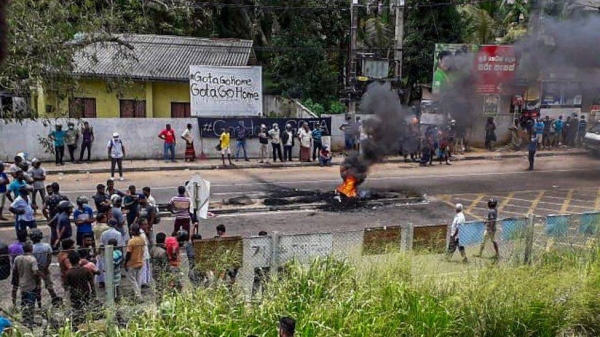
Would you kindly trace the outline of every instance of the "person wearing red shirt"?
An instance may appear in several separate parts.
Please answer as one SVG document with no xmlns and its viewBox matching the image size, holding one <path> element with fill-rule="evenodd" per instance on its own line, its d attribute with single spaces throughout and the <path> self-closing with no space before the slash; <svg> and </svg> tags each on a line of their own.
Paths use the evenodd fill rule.
<svg viewBox="0 0 600 337">
<path fill-rule="evenodd" d="M 175 152 L 176 138 L 175 133 L 170 124 L 166 124 L 166 128 L 159 133 L 158 138 L 164 140 L 164 158 L 165 162 L 170 161 L 175 162 Z M 170 157 L 167 156 L 168 152 L 170 152 Z"/>
</svg>

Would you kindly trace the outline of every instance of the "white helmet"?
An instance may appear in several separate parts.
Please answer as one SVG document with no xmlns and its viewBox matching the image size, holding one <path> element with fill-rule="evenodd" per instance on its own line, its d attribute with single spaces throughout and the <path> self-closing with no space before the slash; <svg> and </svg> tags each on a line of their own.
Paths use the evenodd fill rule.
<svg viewBox="0 0 600 337">
<path fill-rule="evenodd" d="M 455 206 L 455 209 L 458 211 L 462 211 L 463 209 L 463 205 L 461 203 L 457 203 Z"/>
<path fill-rule="evenodd" d="M 113 138 L 118 138 L 119 136 L 120 135 L 116 132 L 114 133 L 113 134 Z"/>
</svg>

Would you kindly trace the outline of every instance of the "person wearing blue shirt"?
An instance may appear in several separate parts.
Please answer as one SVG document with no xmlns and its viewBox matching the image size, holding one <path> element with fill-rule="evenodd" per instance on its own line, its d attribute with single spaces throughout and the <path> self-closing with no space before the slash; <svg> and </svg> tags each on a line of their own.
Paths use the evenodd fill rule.
<svg viewBox="0 0 600 337">
<path fill-rule="evenodd" d="M 246 147 L 247 130 L 245 126 L 243 121 L 239 121 L 239 125 L 235 128 L 236 133 L 236 137 L 237 141 L 236 146 L 236 159 L 234 160 L 238 161 L 239 159 L 240 150 L 243 150 L 244 157 L 245 161 L 249 161 L 247 154 Z"/>
<path fill-rule="evenodd" d="M 8 319 L 2 316 L 0 316 L 0 334 L 5 334 L 3 333 L 9 334 L 13 325 L 12 326 L 12 322 Z"/>
<path fill-rule="evenodd" d="M 535 133 L 538 144 L 542 144 L 543 139 L 544 125 L 543 121 L 540 119 L 538 119 L 535 124 Z"/>
<path fill-rule="evenodd" d="M 538 142 L 537 137 L 532 137 L 529 143 L 528 148 L 528 152 L 529 152 L 528 156 L 529 162 L 529 166 L 528 171 L 532 171 L 534 167 L 534 163 L 535 155 L 537 150 L 537 146 Z"/>
<path fill-rule="evenodd" d="M 6 196 L 10 202 L 12 202 L 20 195 L 19 190 L 23 187 L 27 186 L 25 179 L 24 174 L 22 170 L 19 170 L 15 172 L 15 177 L 16 177 L 8 186 L 8 190 L 6 194 Z"/>
<path fill-rule="evenodd" d="M 312 152 L 313 161 L 315 161 L 320 152 L 323 147 L 322 142 L 322 128 L 321 126 L 317 126 L 312 130 L 313 146 L 313 154 Z"/>
<path fill-rule="evenodd" d="M 564 140 L 562 136 L 563 135 L 563 131 L 564 123 L 562 119 L 564 117 L 560 116 L 559 116 L 557 120 L 554 121 L 555 136 L 554 143 L 558 145 L 559 147 L 564 141 Z"/>
<path fill-rule="evenodd" d="M 55 155 L 55 163 L 58 167 L 58 165 L 64 165 L 64 159 L 63 161 L 65 147 L 64 146 L 66 133 L 62 129 L 62 124 L 56 124 L 55 130 L 49 134 L 49 138 L 53 141 L 54 145 Z"/>
<path fill-rule="evenodd" d="M 32 206 L 31 200 L 29 197 L 29 188 L 26 186 L 24 186 L 19 189 L 19 195 L 10 206 L 9 211 L 15 215 L 15 227 L 17 235 L 21 232 L 27 233 L 27 228 L 33 229 L 37 227 L 35 219 L 34 210 Z"/>
<path fill-rule="evenodd" d="M 6 198 L 7 192 L 7 186 L 8 186 L 10 182 L 7 174 L 4 172 L 5 166 L 3 162 L 0 162 L 0 220 L 7 221 L 5 220 L 9 220 L 3 216 L 3 209 L 5 205 Z"/>
<path fill-rule="evenodd" d="M 86 234 L 93 234 L 92 225 L 95 219 L 92 208 L 88 204 L 88 198 L 84 196 L 81 196 L 76 199 L 77 207 L 73 213 L 73 218 L 77 227 L 76 240 L 78 246 L 82 246 L 83 242 L 83 239 Z"/>
</svg>

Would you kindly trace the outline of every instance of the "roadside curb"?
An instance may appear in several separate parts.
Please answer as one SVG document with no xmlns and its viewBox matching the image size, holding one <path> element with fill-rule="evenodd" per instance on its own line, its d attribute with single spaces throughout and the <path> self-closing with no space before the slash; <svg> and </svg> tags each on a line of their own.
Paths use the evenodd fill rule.
<svg viewBox="0 0 600 337">
<path fill-rule="evenodd" d="M 150 165 L 145 167 L 123 168 L 123 172 L 144 172 L 167 171 L 183 171 L 187 170 L 191 171 L 206 170 L 226 170 L 247 169 L 305 167 L 315 167 L 320 165 L 316 162 L 310 162 L 306 163 L 300 162 L 291 162 L 293 163 L 261 164 L 258 163 L 238 166 L 208 165 L 193 165 L 171 166 L 154 166 Z M 495 160 L 510 159 L 526 157 L 527 153 L 507 154 L 499 154 L 491 153 L 487 154 L 457 157 L 453 160 L 458 161 L 481 160 Z M 107 168 L 96 168 L 84 169 L 70 168 L 66 170 L 46 169 L 47 175 L 89 174 L 106 173 L 111 173 L 107 164 Z M 535 157 L 551 157 L 584 155 L 589 153 L 587 151 L 557 152 L 546 153 L 538 151 Z M 404 158 L 393 158 L 385 161 L 385 163 L 404 163 Z M 340 162 L 336 161 L 332 165 L 339 165 Z"/>
</svg>

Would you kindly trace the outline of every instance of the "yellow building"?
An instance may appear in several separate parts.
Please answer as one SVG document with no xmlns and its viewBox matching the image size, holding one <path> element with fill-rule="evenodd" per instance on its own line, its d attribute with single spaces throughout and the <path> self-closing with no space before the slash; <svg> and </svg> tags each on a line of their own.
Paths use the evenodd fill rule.
<svg viewBox="0 0 600 337">
<path fill-rule="evenodd" d="M 190 103 L 189 74 L 190 65 L 239 66 L 248 66 L 252 50 L 252 41 L 235 39 L 213 39 L 189 37 L 149 35 L 131 35 L 116 35 L 123 43 L 112 42 L 88 45 L 74 57 L 74 74 L 78 79 L 78 87 L 73 94 L 49 93 L 40 88 L 33 97 L 32 104 L 37 111 L 38 116 L 68 116 L 72 118 L 150 118 L 154 117 L 167 118 L 181 118 L 190 117 Z"/>
</svg>

